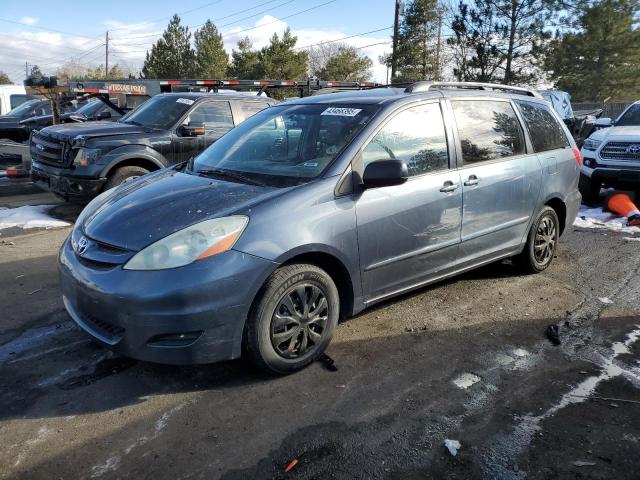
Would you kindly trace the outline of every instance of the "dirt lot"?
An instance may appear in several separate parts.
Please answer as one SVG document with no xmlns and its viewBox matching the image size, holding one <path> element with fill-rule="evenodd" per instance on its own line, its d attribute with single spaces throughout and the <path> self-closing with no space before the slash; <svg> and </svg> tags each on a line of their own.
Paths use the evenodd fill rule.
<svg viewBox="0 0 640 480">
<path fill-rule="evenodd" d="M 0 239 L 0 432 L 0 478 L 56 479 L 97 478 L 404 478 L 462 478 L 543 479 L 549 478 L 636 479 L 640 447 L 640 239 L 609 231 L 569 228 L 552 268 L 538 276 L 522 276 L 506 261 L 382 304 L 341 324 L 328 352 L 339 369 L 332 373 L 318 363 L 295 375 L 273 379 L 250 371 L 241 361 L 189 368 L 149 364 L 113 356 L 75 328 L 63 308 L 57 284 L 56 253 L 69 228 L 54 230 L 4 230 Z M 0 207 L 52 200 L 28 189 L 0 187 Z M 554 347 L 544 336 L 548 324 L 559 324 L 562 344 Z M 458 440 L 462 445 L 455 458 L 444 448 L 444 439 Z M 74 209 L 57 208 L 58 215 L 73 217 Z M 284 469 L 294 458 L 299 461 L 287 474 Z"/>
</svg>

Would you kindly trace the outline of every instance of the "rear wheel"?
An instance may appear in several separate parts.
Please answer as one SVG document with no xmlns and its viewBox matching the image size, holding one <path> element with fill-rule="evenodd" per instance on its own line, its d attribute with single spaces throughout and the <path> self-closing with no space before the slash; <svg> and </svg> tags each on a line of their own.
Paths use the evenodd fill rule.
<svg viewBox="0 0 640 480">
<path fill-rule="evenodd" d="M 559 222 L 558 217 L 554 209 L 546 205 L 538 215 L 532 226 L 523 252 L 515 258 L 515 263 L 521 267 L 526 273 L 538 273 L 544 271 L 551 263 L 554 257 L 556 251 L 559 234 Z"/>
<path fill-rule="evenodd" d="M 305 264 L 291 264 L 278 269 L 267 281 L 250 312 L 245 331 L 244 345 L 245 355 L 253 364 L 270 373 L 287 374 L 303 368 L 317 359 L 324 352 L 330 341 L 338 321 L 339 313 L 339 294 L 334 282 L 325 271 L 313 265 Z"/>
<path fill-rule="evenodd" d="M 594 182 L 592 179 L 581 173 L 579 180 L 579 190 L 584 200 L 590 201 L 597 200 L 600 192 L 601 186 L 600 182 Z"/>
<path fill-rule="evenodd" d="M 115 187 L 126 181 L 131 180 L 149 173 L 149 170 L 141 167 L 135 166 L 124 166 L 117 169 L 109 175 L 108 180 L 105 186 L 105 190 L 107 190 Z"/>
</svg>

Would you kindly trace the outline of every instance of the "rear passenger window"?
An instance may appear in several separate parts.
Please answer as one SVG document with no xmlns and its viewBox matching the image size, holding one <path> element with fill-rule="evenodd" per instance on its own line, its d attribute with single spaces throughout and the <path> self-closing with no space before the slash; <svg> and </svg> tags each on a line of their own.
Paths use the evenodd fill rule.
<svg viewBox="0 0 640 480">
<path fill-rule="evenodd" d="M 525 143 L 522 128 L 513 108 L 509 102 L 497 101 L 470 101 L 466 100 L 452 102 L 454 112 L 460 137 L 464 165 L 508 157 L 525 153 Z"/>
<path fill-rule="evenodd" d="M 262 110 L 268 107 L 269 105 L 265 103 L 253 102 L 237 102 L 238 109 L 241 115 L 240 121 L 243 121 Z"/>
<path fill-rule="evenodd" d="M 564 130 L 555 116 L 550 113 L 546 106 L 536 103 L 518 100 L 517 103 L 523 115 L 535 152 L 541 152 L 569 147 L 570 145 Z"/>
<path fill-rule="evenodd" d="M 230 106 L 228 102 L 206 102 L 197 106 L 189 115 L 187 123 L 196 124 L 207 124 L 208 127 L 233 127 L 233 121 Z"/>
<path fill-rule="evenodd" d="M 407 164 L 410 177 L 448 168 L 448 152 L 445 131 L 439 103 L 432 103 L 407 109 L 398 114 L 383 127 L 363 150 L 363 162 L 364 166 L 377 160 L 398 159 L 403 161 Z"/>
</svg>

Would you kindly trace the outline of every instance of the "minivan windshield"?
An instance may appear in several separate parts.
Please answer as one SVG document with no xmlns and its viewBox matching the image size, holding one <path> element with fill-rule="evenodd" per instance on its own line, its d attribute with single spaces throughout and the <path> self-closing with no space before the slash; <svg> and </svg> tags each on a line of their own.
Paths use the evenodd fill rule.
<svg viewBox="0 0 640 480">
<path fill-rule="evenodd" d="M 634 104 L 626 110 L 626 112 L 620 117 L 616 123 L 616 126 L 640 126 L 640 104 Z"/>
<path fill-rule="evenodd" d="M 127 123 L 159 129 L 169 129 L 183 116 L 194 102 L 194 100 L 177 95 L 169 94 L 171 95 L 157 95 L 148 100 L 120 121 L 124 123 Z"/>
<path fill-rule="evenodd" d="M 235 173 L 252 179 L 256 182 L 280 185 L 290 185 L 305 182 L 321 174 L 326 168 L 371 119 L 378 107 L 370 105 L 293 104 L 273 106 L 251 117 L 225 135 L 197 157 L 194 162 L 194 172 L 202 174 L 216 174 Z"/>
</svg>

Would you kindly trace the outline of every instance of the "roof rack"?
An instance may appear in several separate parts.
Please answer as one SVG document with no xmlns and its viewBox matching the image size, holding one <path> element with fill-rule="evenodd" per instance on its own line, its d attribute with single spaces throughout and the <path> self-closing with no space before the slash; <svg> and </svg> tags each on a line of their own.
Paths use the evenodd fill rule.
<svg viewBox="0 0 640 480">
<path fill-rule="evenodd" d="M 412 84 L 405 89 L 405 93 L 413 93 L 426 92 L 432 90 L 452 88 L 453 89 L 491 90 L 507 92 L 539 98 L 543 98 L 536 90 L 528 88 L 508 85 L 473 82 L 447 82 L 425 81 L 420 81 Z"/>
</svg>

